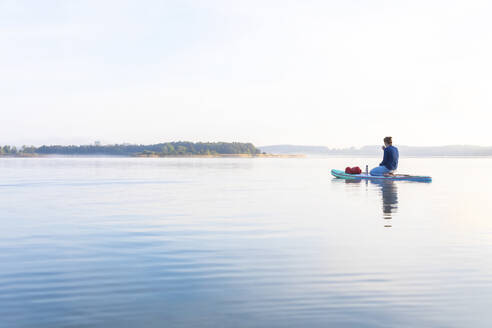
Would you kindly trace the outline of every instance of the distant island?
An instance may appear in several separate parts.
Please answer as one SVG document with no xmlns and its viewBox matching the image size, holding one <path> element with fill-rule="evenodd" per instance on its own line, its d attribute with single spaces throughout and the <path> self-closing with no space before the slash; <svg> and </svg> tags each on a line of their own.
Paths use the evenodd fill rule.
<svg viewBox="0 0 492 328">
<path fill-rule="evenodd" d="M 259 147 L 261 151 L 279 154 L 300 154 L 318 156 L 381 156 L 381 145 L 370 145 L 359 148 L 352 147 L 348 148 L 330 148 L 322 146 L 277 145 L 272 145 Z M 398 145 L 401 155 L 411 157 L 463 157 L 492 156 L 492 147 L 485 147 L 469 145 L 430 146 L 424 147 Z"/>
<path fill-rule="evenodd" d="M 59 145 L 42 146 L 38 147 L 30 146 L 23 146 L 19 149 L 14 146 L 0 146 L 0 156 L 9 157 L 32 157 L 52 155 L 71 156 L 121 156 L 144 157 L 187 157 L 191 156 L 200 157 L 293 157 L 289 155 L 276 155 L 268 154 L 255 147 L 252 143 L 226 142 L 192 142 L 181 141 L 177 142 L 171 142 L 148 145 L 120 144 L 110 145 L 101 145 L 97 143 L 93 145 L 71 145 L 67 146 Z"/>
<path fill-rule="evenodd" d="M 87 145 L 44 145 L 39 147 L 29 146 L 18 147 L 6 145 L 0 147 L 0 157 L 28 157 L 51 156 L 111 156 L 134 157 L 284 157 L 327 156 L 381 156 L 381 150 L 379 145 L 371 145 L 358 148 L 353 147 L 347 148 L 330 148 L 322 146 L 277 145 L 256 147 L 251 143 L 229 142 L 195 142 L 179 141 L 154 144 L 150 145 L 124 144 L 102 145 L 98 143 Z M 433 146 L 421 147 L 398 145 L 401 156 L 412 157 L 479 157 L 492 156 L 492 147 L 486 147 L 467 145 Z"/>
</svg>

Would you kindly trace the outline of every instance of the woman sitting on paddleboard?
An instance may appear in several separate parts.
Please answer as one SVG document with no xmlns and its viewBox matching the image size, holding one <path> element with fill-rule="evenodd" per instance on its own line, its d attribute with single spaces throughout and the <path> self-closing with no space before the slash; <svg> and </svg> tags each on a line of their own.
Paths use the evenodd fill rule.
<svg viewBox="0 0 492 328">
<path fill-rule="evenodd" d="M 385 146 L 382 147 L 384 153 L 383 160 L 378 167 L 374 168 L 370 172 L 370 174 L 376 176 L 382 176 L 387 174 L 391 174 L 397 169 L 398 165 L 399 153 L 397 148 L 392 145 L 392 137 L 384 137 L 384 142 Z"/>
</svg>

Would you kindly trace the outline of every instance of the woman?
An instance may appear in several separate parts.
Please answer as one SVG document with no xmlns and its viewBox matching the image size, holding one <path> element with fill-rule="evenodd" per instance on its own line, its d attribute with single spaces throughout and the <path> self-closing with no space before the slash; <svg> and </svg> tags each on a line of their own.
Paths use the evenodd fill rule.
<svg viewBox="0 0 492 328">
<path fill-rule="evenodd" d="M 370 174 L 376 176 L 381 176 L 394 173 L 393 172 L 397 169 L 398 165 L 399 153 L 397 148 L 392 145 L 392 137 L 384 137 L 384 144 L 385 144 L 382 148 L 384 152 L 383 160 L 378 167 L 374 168 L 370 171 Z"/>
</svg>

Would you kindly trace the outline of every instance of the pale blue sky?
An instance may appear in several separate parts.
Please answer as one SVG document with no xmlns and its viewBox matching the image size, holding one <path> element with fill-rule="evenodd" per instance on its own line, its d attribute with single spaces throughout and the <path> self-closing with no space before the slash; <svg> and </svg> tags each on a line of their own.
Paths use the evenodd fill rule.
<svg viewBox="0 0 492 328">
<path fill-rule="evenodd" d="M 397 143 L 411 145 L 475 144 L 492 145 L 490 126 L 492 115 L 492 6 L 489 1 L 223 1 L 219 0 L 195 1 L 0 1 L 0 114 L 2 118 L 0 144 L 88 143 L 98 140 L 108 143 L 148 143 L 177 140 L 206 141 L 251 141 L 258 145 L 285 143 L 325 145 L 335 147 L 378 143 L 386 135 L 392 135 Z"/>
</svg>

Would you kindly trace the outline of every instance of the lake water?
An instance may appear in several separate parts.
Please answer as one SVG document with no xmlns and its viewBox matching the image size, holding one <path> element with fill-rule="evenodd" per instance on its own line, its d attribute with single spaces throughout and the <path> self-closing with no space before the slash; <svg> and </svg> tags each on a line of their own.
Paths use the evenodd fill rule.
<svg viewBox="0 0 492 328">
<path fill-rule="evenodd" d="M 416 327 L 492 327 L 492 159 L 401 159 L 400 172 L 433 175 L 433 183 L 397 182 L 382 184 L 333 180 L 329 169 L 378 164 L 376 158 L 234 159 L 67 158 L 5 159 L 0 161 L 0 327 Z"/>
</svg>

